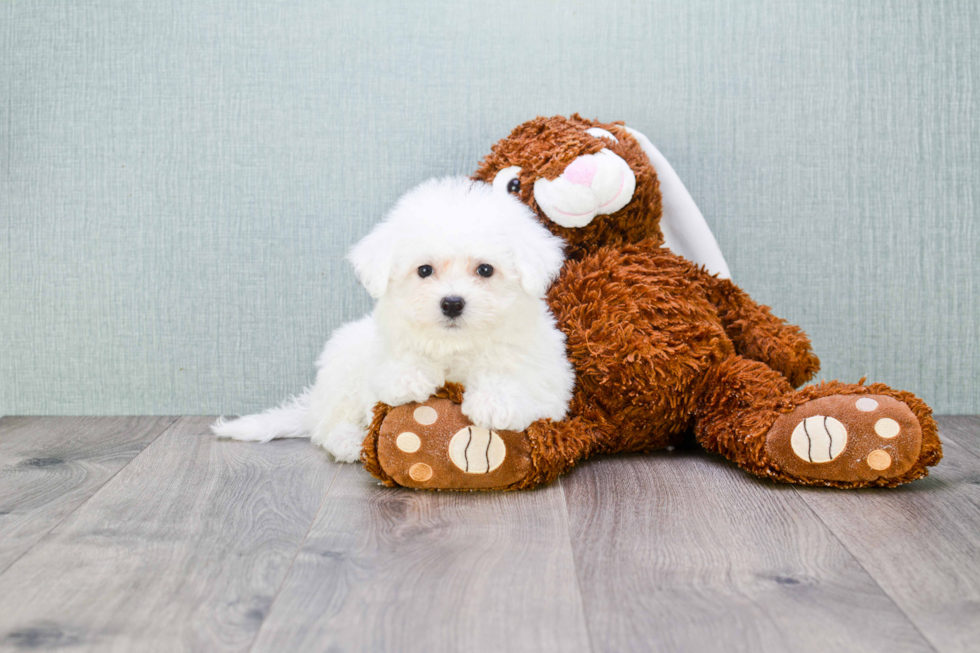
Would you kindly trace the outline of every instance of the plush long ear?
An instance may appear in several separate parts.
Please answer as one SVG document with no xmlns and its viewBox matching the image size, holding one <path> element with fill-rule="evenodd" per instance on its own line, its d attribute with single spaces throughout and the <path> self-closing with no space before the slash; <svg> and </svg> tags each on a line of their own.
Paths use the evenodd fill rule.
<svg viewBox="0 0 980 653">
<path fill-rule="evenodd" d="M 665 239 L 665 245 L 675 253 L 697 264 L 705 266 L 708 271 L 722 278 L 730 278 L 730 271 L 715 238 L 698 207 L 675 171 L 666 159 L 645 135 L 629 127 L 624 128 L 636 139 L 646 154 L 657 173 L 661 189 L 663 213 L 661 221 L 661 230 Z"/>
<path fill-rule="evenodd" d="M 378 299 L 386 292 L 392 271 L 395 247 L 395 240 L 391 225 L 386 221 L 376 224 L 370 233 L 352 247 L 347 257 L 353 267 L 355 275 L 360 282 L 374 299 Z"/>
<path fill-rule="evenodd" d="M 550 286 L 561 270 L 564 260 L 564 241 L 550 233 L 545 227 L 538 223 L 533 214 L 529 214 L 526 225 L 515 231 L 513 241 L 514 261 L 521 285 L 525 292 L 535 297 L 545 297 Z"/>
</svg>

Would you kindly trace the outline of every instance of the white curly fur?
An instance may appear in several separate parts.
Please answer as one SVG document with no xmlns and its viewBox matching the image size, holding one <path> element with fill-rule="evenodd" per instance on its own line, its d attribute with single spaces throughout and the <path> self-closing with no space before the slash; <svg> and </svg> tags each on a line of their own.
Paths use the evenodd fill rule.
<svg viewBox="0 0 980 653">
<path fill-rule="evenodd" d="M 562 241 L 549 233 L 526 206 L 506 193 L 495 193 L 490 185 L 459 177 L 427 181 L 402 197 L 381 223 L 348 254 L 358 279 L 378 302 L 372 314 L 335 330 L 317 362 L 318 372 L 314 385 L 277 408 L 233 420 L 219 419 L 211 428 L 218 436 L 262 442 L 281 437 L 310 437 L 342 462 L 357 461 L 375 403 L 382 401 L 391 405 L 425 401 L 445 381 L 462 383 L 466 389 L 461 410 L 480 427 L 520 431 L 539 418 L 564 418 L 575 378 L 565 353 L 565 342 L 543 297 L 563 264 Z M 460 316 L 451 319 L 440 308 L 443 297 L 461 297 L 466 303 Z M 476 272 L 482 263 L 494 267 L 489 278 Z M 423 279 L 417 270 L 426 264 L 434 271 Z"/>
</svg>

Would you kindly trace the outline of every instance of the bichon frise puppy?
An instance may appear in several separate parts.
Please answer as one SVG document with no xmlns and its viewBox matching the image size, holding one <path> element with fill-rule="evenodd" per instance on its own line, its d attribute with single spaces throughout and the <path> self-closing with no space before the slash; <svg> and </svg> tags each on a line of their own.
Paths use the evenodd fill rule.
<svg viewBox="0 0 980 653">
<path fill-rule="evenodd" d="M 310 437 L 340 461 L 357 462 L 375 404 L 380 401 L 393 406 L 427 400 L 445 381 L 456 382 L 466 387 L 461 411 L 477 425 L 488 429 L 521 431 L 538 418 L 562 419 L 566 413 L 575 378 L 565 353 L 565 337 L 558 329 L 543 297 L 563 265 L 563 242 L 541 225 L 530 210 L 510 194 L 496 192 L 490 185 L 460 177 L 428 181 L 404 195 L 370 234 L 353 247 L 348 257 L 358 279 L 377 301 L 373 314 L 337 329 L 321 353 L 315 385 L 279 407 L 231 421 L 219 419 L 211 429 L 219 436 L 262 442 L 279 437 Z"/>
</svg>

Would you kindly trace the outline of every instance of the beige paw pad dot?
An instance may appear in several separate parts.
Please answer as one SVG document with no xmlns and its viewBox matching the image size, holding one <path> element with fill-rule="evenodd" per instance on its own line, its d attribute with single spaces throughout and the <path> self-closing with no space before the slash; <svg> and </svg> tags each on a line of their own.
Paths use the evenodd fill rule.
<svg viewBox="0 0 980 653">
<path fill-rule="evenodd" d="M 857 400 L 855 404 L 856 408 L 861 411 L 866 412 L 871 412 L 877 409 L 879 404 L 876 400 L 866 397 L 864 397 Z"/>
<path fill-rule="evenodd" d="M 880 437 L 887 438 L 894 438 L 900 433 L 900 426 L 897 421 L 890 418 L 882 418 L 875 423 L 874 430 Z"/>
<path fill-rule="evenodd" d="M 794 452 L 800 459 L 812 463 L 824 463 L 832 461 L 844 451 L 847 443 L 847 430 L 841 422 L 832 417 L 817 415 L 805 419 L 798 424 L 791 435 L 791 445 Z"/>
<path fill-rule="evenodd" d="M 407 453 L 413 453 L 419 450 L 421 446 L 421 439 L 414 433 L 407 431 L 398 435 L 396 442 L 397 449 Z"/>
<path fill-rule="evenodd" d="M 454 465 L 466 473 L 473 474 L 482 474 L 492 472 L 502 464 L 506 456 L 506 445 L 497 433 L 486 429 L 474 426 L 469 426 L 461 429 L 453 436 L 449 444 L 449 456 Z"/>
<path fill-rule="evenodd" d="M 414 463 L 409 470 L 409 476 L 414 480 L 418 482 L 423 482 L 429 480 L 432 476 L 432 468 L 428 465 L 424 463 Z"/>
<path fill-rule="evenodd" d="M 867 458 L 867 464 L 873 469 L 879 471 L 887 469 L 891 464 L 891 456 L 886 451 L 878 449 L 871 452 Z"/>
<path fill-rule="evenodd" d="M 435 409 L 429 406 L 420 406 L 414 410 L 413 415 L 416 422 L 422 425 L 430 425 L 436 422 L 438 415 Z"/>
</svg>

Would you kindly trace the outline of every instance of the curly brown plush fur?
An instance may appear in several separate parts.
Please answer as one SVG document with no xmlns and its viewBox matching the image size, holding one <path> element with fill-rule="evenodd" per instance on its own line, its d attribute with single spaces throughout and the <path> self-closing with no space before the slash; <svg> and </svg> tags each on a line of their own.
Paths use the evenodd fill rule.
<svg viewBox="0 0 980 653">
<path fill-rule="evenodd" d="M 659 239 L 658 245 L 664 241 L 659 226 L 662 213 L 660 191 L 656 173 L 638 142 L 627 135 L 615 143 L 589 135 L 583 130 L 593 127 L 600 127 L 617 135 L 626 134 L 621 123 L 602 123 L 584 120 L 576 113 L 570 118 L 537 118 L 517 127 L 509 137 L 495 144 L 481 163 L 473 177 L 490 183 L 500 169 L 512 166 L 523 167 L 519 177 L 521 182 L 520 199 L 537 213 L 542 215 L 533 195 L 534 181 L 539 178 L 554 179 L 578 156 L 595 153 L 607 148 L 628 162 L 636 178 L 636 189 L 630 202 L 613 216 L 602 216 L 583 228 L 570 229 L 559 226 L 542 216 L 542 223 L 567 242 L 566 255 L 571 259 L 578 259 L 599 246 L 633 243 L 648 239 Z"/>
<path fill-rule="evenodd" d="M 562 422 L 540 421 L 527 428 L 534 473 L 502 490 L 526 488 L 550 481 L 578 462 L 596 453 L 649 451 L 678 443 L 691 433 L 707 450 L 721 454 L 749 472 L 779 481 L 840 487 L 893 486 L 919 478 L 941 458 L 941 447 L 930 409 L 917 396 L 882 385 L 846 384 L 834 381 L 795 391 L 818 371 L 819 363 L 804 332 L 776 317 L 728 280 L 720 279 L 662 247 L 661 196 L 656 173 L 637 141 L 618 123 L 600 123 L 576 116 L 531 119 L 495 145 L 474 176 L 490 183 L 498 171 L 511 166 L 521 166 L 519 196 L 551 231 L 567 241 L 569 259 L 549 294 L 549 304 L 567 338 L 568 354 L 578 375 L 568 418 Z M 804 474 L 790 473 L 767 445 L 769 438 L 790 436 L 775 425 L 780 417 L 820 397 L 874 394 L 885 407 L 890 396 L 905 405 L 877 416 L 902 419 L 921 429 L 921 449 L 907 455 L 913 466 L 873 478 L 824 479 L 817 463 Z M 629 204 L 613 215 L 600 215 L 583 228 L 563 228 L 547 218 L 535 203 L 533 189 L 536 178 L 555 179 L 575 157 L 608 148 L 627 162 L 636 177 L 636 190 Z M 859 433 L 852 427 L 848 446 L 884 447 L 899 461 L 898 440 L 886 441 L 867 428 Z M 371 473 L 390 482 L 373 452 L 386 408 L 380 407 L 365 446 L 365 460 Z M 618 143 L 586 134 L 589 127 L 600 127 L 616 135 Z M 855 458 L 853 463 L 867 476 L 871 458 Z"/>
</svg>

